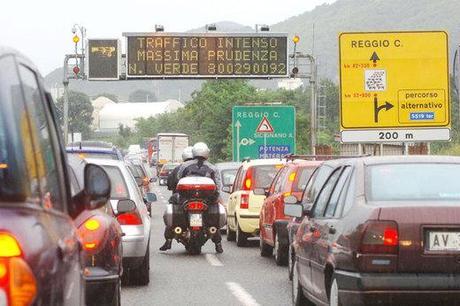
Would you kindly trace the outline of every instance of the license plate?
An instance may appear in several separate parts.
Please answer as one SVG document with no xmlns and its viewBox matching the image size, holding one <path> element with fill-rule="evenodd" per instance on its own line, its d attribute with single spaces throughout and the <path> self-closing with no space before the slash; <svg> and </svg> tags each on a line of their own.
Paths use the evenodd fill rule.
<svg viewBox="0 0 460 306">
<path fill-rule="evenodd" d="M 202 215 L 200 214 L 190 214 L 189 217 L 189 222 L 191 227 L 201 227 L 202 225 Z"/>
<path fill-rule="evenodd" d="M 428 250 L 433 251 L 460 251 L 460 232 L 438 232 L 430 231 L 428 234 L 429 243 L 428 246 Z"/>
</svg>

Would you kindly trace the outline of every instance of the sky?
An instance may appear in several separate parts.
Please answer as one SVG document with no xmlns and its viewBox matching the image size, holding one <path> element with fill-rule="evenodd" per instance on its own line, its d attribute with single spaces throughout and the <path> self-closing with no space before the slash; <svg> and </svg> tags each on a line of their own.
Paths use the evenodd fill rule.
<svg viewBox="0 0 460 306">
<path fill-rule="evenodd" d="M 210 23 L 221 21 L 231 21 L 254 27 L 255 24 L 273 24 L 310 10 L 324 3 L 331 3 L 337 0 L 181 0 L 130 0 L 126 1 L 114 0 L 78 0 L 74 1 L 62 0 L 2 0 L 2 7 L 0 11 L 0 44 L 15 48 L 30 58 L 44 75 L 63 65 L 64 55 L 68 53 L 73 53 L 72 26 L 76 23 L 85 27 L 89 38 L 122 38 L 122 32 L 152 32 L 156 23 L 164 26 L 166 32 L 179 32 L 200 27 Z"/>
</svg>

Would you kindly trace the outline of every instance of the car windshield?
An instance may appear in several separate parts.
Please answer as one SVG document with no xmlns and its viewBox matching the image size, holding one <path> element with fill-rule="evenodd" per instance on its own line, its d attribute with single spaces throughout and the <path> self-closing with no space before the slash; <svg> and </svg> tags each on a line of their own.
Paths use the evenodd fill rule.
<svg viewBox="0 0 460 306">
<path fill-rule="evenodd" d="M 129 194 L 125 179 L 121 171 L 118 167 L 114 166 L 109 166 L 103 165 L 105 166 L 102 166 L 107 173 L 110 179 L 111 185 L 111 199 L 125 199 L 129 198 Z"/>
<path fill-rule="evenodd" d="M 106 152 L 108 153 L 96 152 L 70 152 L 67 154 L 77 156 L 81 158 L 100 159 L 105 159 L 118 160 L 118 155 L 117 157 L 116 153 L 112 153 Z"/>
<path fill-rule="evenodd" d="M 375 165 L 369 166 L 367 170 L 368 184 L 366 193 L 368 201 L 445 201 L 460 200 L 460 191 L 459 187 L 460 177 L 460 164 L 454 164 L 409 163 L 411 164 L 395 164 Z"/>
<path fill-rule="evenodd" d="M 279 171 L 280 167 L 279 165 L 263 165 L 261 166 L 254 166 L 254 172 L 255 183 L 254 188 L 268 188 L 271 184 L 278 171 Z"/>
<path fill-rule="evenodd" d="M 225 186 L 233 185 L 236 176 L 237 170 L 238 169 L 230 169 L 226 170 L 221 170 L 222 184 Z"/>
</svg>

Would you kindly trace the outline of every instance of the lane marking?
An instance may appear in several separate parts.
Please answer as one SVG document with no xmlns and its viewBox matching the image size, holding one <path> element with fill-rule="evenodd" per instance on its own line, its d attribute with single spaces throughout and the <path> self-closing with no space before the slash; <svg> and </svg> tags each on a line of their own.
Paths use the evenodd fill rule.
<svg viewBox="0 0 460 306">
<path fill-rule="evenodd" d="M 226 284 L 228 288 L 237 299 L 245 306 L 261 306 L 257 302 L 242 286 L 237 283 L 233 282 L 226 282 Z"/>
<path fill-rule="evenodd" d="M 223 266 L 223 263 L 218 259 L 216 255 L 212 254 L 205 254 L 205 257 L 208 262 L 211 266 Z"/>
</svg>

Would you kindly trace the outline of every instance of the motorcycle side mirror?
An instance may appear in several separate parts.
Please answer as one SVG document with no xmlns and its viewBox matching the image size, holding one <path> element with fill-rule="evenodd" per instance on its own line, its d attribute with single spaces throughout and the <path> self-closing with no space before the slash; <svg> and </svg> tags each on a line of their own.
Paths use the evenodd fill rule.
<svg viewBox="0 0 460 306">
<path fill-rule="evenodd" d="M 151 203 L 151 202 L 155 202 L 157 201 L 157 197 L 155 193 L 148 192 L 146 195 L 146 197 L 147 201 Z"/>
</svg>

